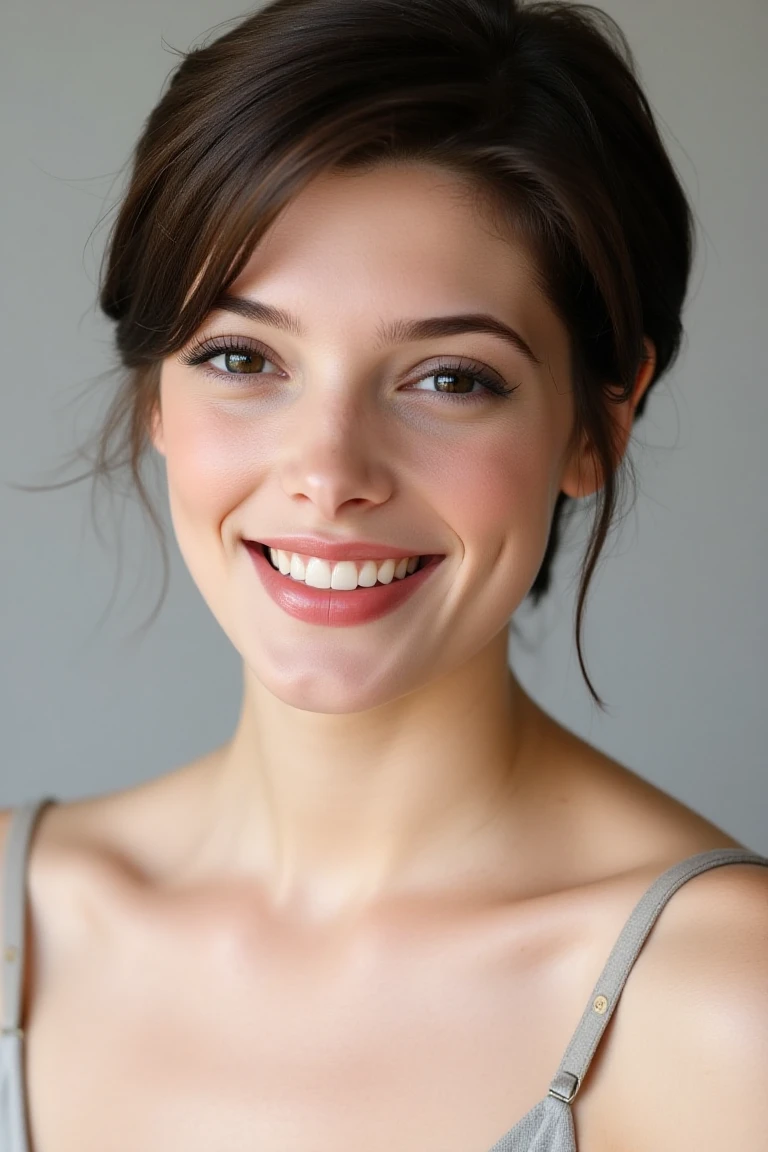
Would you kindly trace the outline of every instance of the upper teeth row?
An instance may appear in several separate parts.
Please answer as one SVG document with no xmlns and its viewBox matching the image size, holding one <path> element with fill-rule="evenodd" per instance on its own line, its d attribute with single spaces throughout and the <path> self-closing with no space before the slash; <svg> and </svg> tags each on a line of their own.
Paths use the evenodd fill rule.
<svg viewBox="0 0 768 1152">
<path fill-rule="evenodd" d="M 317 588 L 331 588 L 339 590 L 352 590 L 359 586 L 372 587 L 378 582 L 388 584 L 394 579 L 401 579 L 415 571 L 420 557 L 372 561 L 343 561 L 332 563 L 323 559 L 289 552 L 280 549 L 268 548 L 273 563 L 282 574 Z"/>
</svg>

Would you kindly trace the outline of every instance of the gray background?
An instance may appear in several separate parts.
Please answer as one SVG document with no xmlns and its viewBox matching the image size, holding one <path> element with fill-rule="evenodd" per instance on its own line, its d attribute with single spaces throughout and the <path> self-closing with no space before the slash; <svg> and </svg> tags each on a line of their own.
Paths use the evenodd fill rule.
<svg viewBox="0 0 768 1152">
<path fill-rule="evenodd" d="M 20 493 L 7 485 L 56 480 L 53 470 L 105 411 L 110 383 L 94 389 L 93 378 L 112 365 L 109 326 L 97 317 L 94 302 L 99 261 L 131 148 L 176 59 L 169 47 L 187 50 L 223 21 L 250 10 L 206 0 L 14 0 L 5 0 L 0 49 L 2 112 L 2 415 L 0 426 L 1 617 L 0 806 L 50 791 L 63 799 L 110 791 L 163 773 L 227 739 L 237 721 L 241 664 L 191 582 L 172 542 L 170 597 L 148 633 L 137 632 L 152 609 L 160 584 L 159 554 L 141 515 L 129 501 L 103 506 L 107 533 L 101 543 L 90 525 L 90 483 L 41 494 Z M 700 245 L 686 316 L 688 336 L 676 368 L 657 387 L 630 448 L 639 480 L 638 502 L 613 537 L 591 592 L 585 630 L 587 666 L 610 711 L 595 710 L 580 676 L 572 633 L 578 565 L 587 527 L 573 533 L 548 604 L 516 614 L 532 650 L 514 647 L 512 662 L 529 691 L 565 724 L 757 850 L 768 854 L 768 616 L 765 610 L 768 399 L 760 340 L 766 324 L 766 70 L 768 3 L 758 0 L 606 0 L 601 6 L 620 22 L 636 55 L 644 84 L 699 221 Z"/>
</svg>

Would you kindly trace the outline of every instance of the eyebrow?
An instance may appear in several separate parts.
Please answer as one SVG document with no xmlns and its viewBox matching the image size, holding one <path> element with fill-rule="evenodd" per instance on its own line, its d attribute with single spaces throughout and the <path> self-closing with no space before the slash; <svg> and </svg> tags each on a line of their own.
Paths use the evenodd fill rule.
<svg viewBox="0 0 768 1152">
<path fill-rule="evenodd" d="M 392 344 L 444 337 L 467 333 L 483 333 L 496 336 L 510 344 L 529 361 L 537 366 L 542 364 L 525 339 L 515 329 L 487 313 L 471 313 L 412 320 L 399 319 L 378 327 L 376 349 Z M 286 331 L 300 339 L 306 333 L 298 317 L 282 309 L 260 301 L 225 293 L 216 298 L 211 311 L 227 311 L 253 321 L 258 322 Z"/>
</svg>

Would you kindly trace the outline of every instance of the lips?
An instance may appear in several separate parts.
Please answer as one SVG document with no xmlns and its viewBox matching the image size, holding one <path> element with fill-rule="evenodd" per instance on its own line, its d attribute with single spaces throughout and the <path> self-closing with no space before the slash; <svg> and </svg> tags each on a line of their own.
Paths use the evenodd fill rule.
<svg viewBox="0 0 768 1152">
<path fill-rule="evenodd" d="M 421 566 L 410 575 L 387 584 L 376 584 L 371 587 L 359 587 L 353 590 L 317 589 L 282 574 L 273 567 L 265 552 L 265 544 L 249 541 L 243 541 L 260 582 L 274 603 L 290 616 L 307 623 L 336 627 L 358 625 L 371 622 L 391 613 L 415 599 L 442 563 L 444 556 L 423 557 Z M 404 555 L 418 555 L 415 551 Z"/>
</svg>

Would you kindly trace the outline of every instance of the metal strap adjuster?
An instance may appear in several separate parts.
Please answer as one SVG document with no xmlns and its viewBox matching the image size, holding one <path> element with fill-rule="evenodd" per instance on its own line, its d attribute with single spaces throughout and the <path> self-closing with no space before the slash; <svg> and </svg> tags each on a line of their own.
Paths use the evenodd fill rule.
<svg viewBox="0 0 768 1152">
<path fill-rule="evenodd" d="M 559 1071 L 555 1076 L 549 1089 L 547 1094 L 566 1103 L 571 1103 L 578 1091 L 580 1086 L 580 1080 L 575 1074 L 565 1071 Z"/>
</svg>

